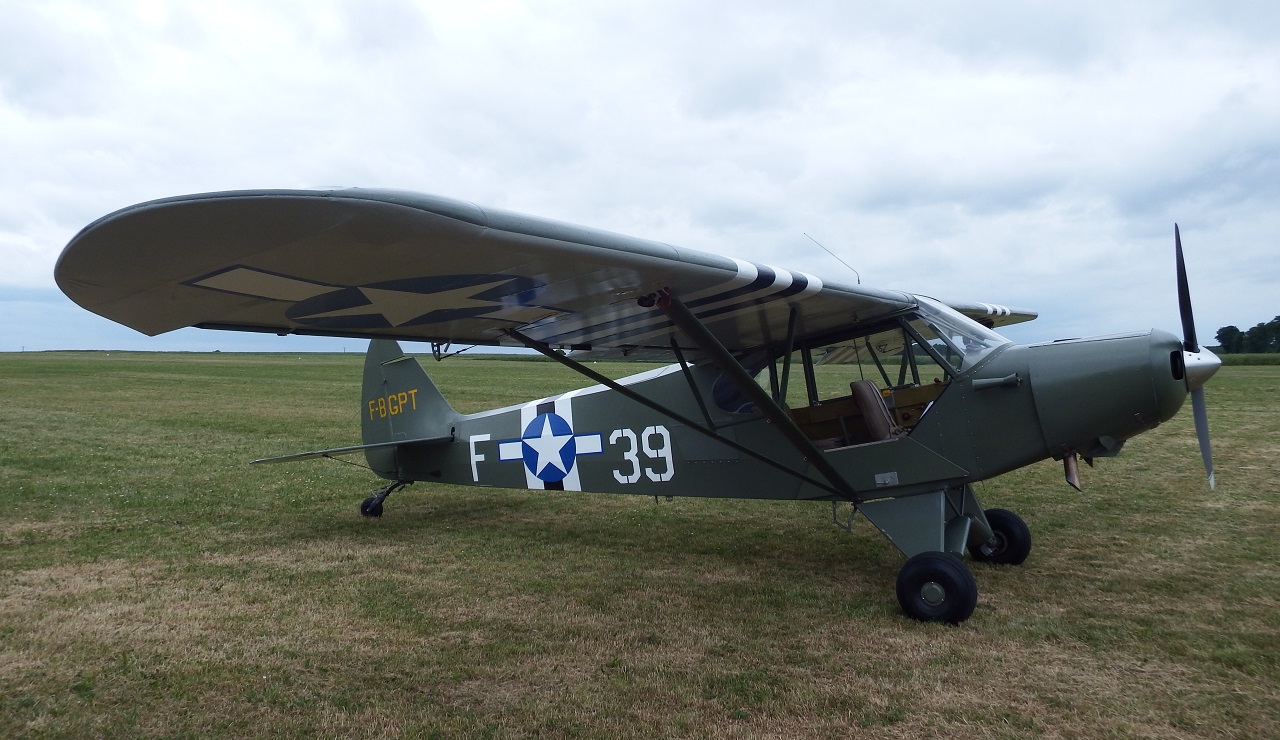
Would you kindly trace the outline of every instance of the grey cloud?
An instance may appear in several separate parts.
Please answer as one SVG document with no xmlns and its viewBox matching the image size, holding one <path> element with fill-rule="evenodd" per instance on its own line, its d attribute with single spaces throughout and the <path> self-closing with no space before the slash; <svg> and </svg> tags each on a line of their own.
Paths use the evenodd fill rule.
<svg viewBox="0 0 1280 740">
<path fill-rule="evenodd" d="M 17 4 L 6 9 L 5 23 L 0 25 L 0 92 L 6 104 L 37 116 L 57 116 L 82 114 L 105 104 L 108 99 L 109 82 L 116 57 L 110 40 L 90 21 L 95 14 L 88 14 L 89 18 L 66 17 L 55 6 L 39 4 Z"/>
<path fill-rule="evenodd" d="M 331 44 L 346 55 L 387 55 L 408 49 L 415 53 L 437 43 L 436 35 L 421 5 L 407 0 L 365 0 L 358 4 L 339 4 L 336 9 L 338 17 L 335 26 L 341 40 Z"/>
<path fill-rule="evenodd" d="M 845 278 L 845 271 L 800 234 L 808 230 L 855 265 L 869 283 L 958 298 L 1049 306 L 1036 331 L 1052 337 L 1068 324 L 1081 333 L 1132 328 L 1121 307 L 1158 304 L 1168 291 L 1148 268 L 1164 266 L 1173 217 L 1215 252 L 1195 290 L 1204 315 L 1247 310 L 1274 260 L 1280 119 L 1277 40 L 1262 31 L 1276 14 L 1266 6 L 980 3 L 920 10 L 881 3 L 821 3 L 797 8 L 770 3 L 510 3 L 490 9 L 387 1 L 370 5 L 324 2 L 204 6 L 104 3 L 19 7 L 0 31 L 0 233 L 7 286 L 51 286 L 47 268 L 76 229 L 116 207 L 169 194 L 240 187 L 331 185 L 393 186 L 428 191 Z"/>
</svg>

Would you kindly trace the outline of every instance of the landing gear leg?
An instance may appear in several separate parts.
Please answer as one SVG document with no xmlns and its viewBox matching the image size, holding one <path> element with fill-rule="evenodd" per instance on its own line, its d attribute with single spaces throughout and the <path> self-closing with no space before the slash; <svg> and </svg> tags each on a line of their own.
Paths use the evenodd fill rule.
<svg viewBox="0 0 1280 740">
<path fill-rule="evenodd" d="M 985 515 L 993 535 L 991 539 L 985 543 L 971 544 L 969 550 L 971 558 L 979 562 L 987 562 L 999 564 L 1018 565 L 1024 562 L 1029 554 L 1032 546 L 1029 528 L 1021 518 L 1008 510 L 1000 509 L 987 509 Z"/>
<path fill-rule="evenodd" d="M 410 484 L 410 481 L 396 481 L 382 487 L 376 491 L 374 495 L 367 498 L 360 504 L 360 512 L 362 516 L 374 518 L 382 516 L 383 512 L 383 503 L 385 499 L 393 493 Z"/>
<path fill-rule="evenodd" d="M 857 507 L 908 559 L 898 575 L 896 591 L 900 605 L 907 616 L 922 621 L 938 621 L 956 624 L 967 619 L 976 607 L 978 588 L 972 573 L 961 558 L 971 537 L 988 538 L 982 510 L 970 485 L 961 485 L 926 493 L 858 503 Z"/>
</svg>

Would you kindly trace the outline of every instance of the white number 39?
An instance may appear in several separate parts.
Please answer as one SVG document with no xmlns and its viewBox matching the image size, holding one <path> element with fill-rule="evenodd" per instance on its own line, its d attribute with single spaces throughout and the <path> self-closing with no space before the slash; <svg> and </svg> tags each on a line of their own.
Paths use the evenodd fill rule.
<svg viewBox="0 0 1280 740">
<path fill-rule="evenodd" d="M 654 482 L 665 482 L 672 479 L 675 471 L 671 448 L 671 440 L 669 431 L 664 425 L 646 427 L 638 436 L 632 429 L 614 429 L 609 438 L 610 445 L 617 445 L 624 440 L 625 447 L 622 452 L 626 467 L 613 470 L 614 479 L 623 484 L 634 484 L 640 480 L 642 468 L 638 453 L 642 451 L 649 460 L 662 460 L 661 470 L 654 466 L 644 466 L 642 473 Z M 655 437 L 659 444 L 655 447 L 653 443 Z"/>
</svg>

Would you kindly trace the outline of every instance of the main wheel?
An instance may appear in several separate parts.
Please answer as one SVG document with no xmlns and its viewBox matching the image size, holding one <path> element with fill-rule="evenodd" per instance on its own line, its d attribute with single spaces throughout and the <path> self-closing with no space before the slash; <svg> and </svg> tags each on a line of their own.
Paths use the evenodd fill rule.
<svg viewBox="0 0 1280 740">
<path fill-rule="evenodd" d="M 969 548 L 970 556 L 976 561 L 1000 564 L 1017 565 L 1025 561 L 1031 550 L 1031 536 L 1028 526 L 1018 515 L 1003 509 L 989 509 L 984 512 L 994 534 L 994 541 Z"/>
<path fill-rule="evenodd" d="M 977 601 L 977 584 L 972 574 L 962 560 L 948 553 L 940 552 L 924 552 L 911 557 L 899 572 L 896 588 L 897 596 L 904 613 L 911 618 L 923 621 L 938 621 L 956 624 L 967 619 L 975 609 Z"/>
<path fill-rule="evenodd" d="M 360 506 L 360 512 L 362 516 L 375 518 L 383 515 L 383 506 L 381 502 L 377 500 L 377 496 L 371 496 L 363 501 Z"/>
</svg>

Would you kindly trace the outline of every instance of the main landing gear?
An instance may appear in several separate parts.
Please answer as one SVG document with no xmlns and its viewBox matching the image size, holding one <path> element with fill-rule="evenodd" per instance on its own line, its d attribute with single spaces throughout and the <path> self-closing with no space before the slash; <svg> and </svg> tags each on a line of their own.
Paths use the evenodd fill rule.
<svg viewBox="0 0 1280 740">
<path fill-rule="evenodd" d="M 989 509 L 984 512 L 993 534 L 992 539 L 985 543 L 969 547 L 970 556 L 974 561 L 1013 565 L 1021 565 L 1025 560 L 1031 551 L 1031 537 L 1029 529 L 1025 522 L 1017 515 L 1004 509 Z"/>
<path fill-rule="evenodd" d="M 925 493 L 859 502 L 854 505 L 854 511 L 863 515 L 887 537 L 908 559 L 897 575 L 896 592 L 900 606 L 906 616 L 921 621 L 936 621 L 957 624 L 969 618 L 976 607 L 978 590 L 975 579 L 963 557 L 967 550 L 973 561 L 1016 566 L 1026 561 L 1031 549 L 1031 535 L 1026 523 L 1014 513 L 1003 509 L 983 509 L 970 484 L 963 484 Z M 847 531 L 851 530 L 853 511 L 847 520 L 838 517 L 833 503 L 833 522 Z"/>
<path fill-rule="evenodd" d="M 373 518 L 381 517 L 383 513 L 383 502 L 388 496 L 410 484 L 408 481 L 397 481 L 379 488 L 374 495 L 367 498 L 360 504 L 360 512 L 362 516 Z"/>
</svg>

